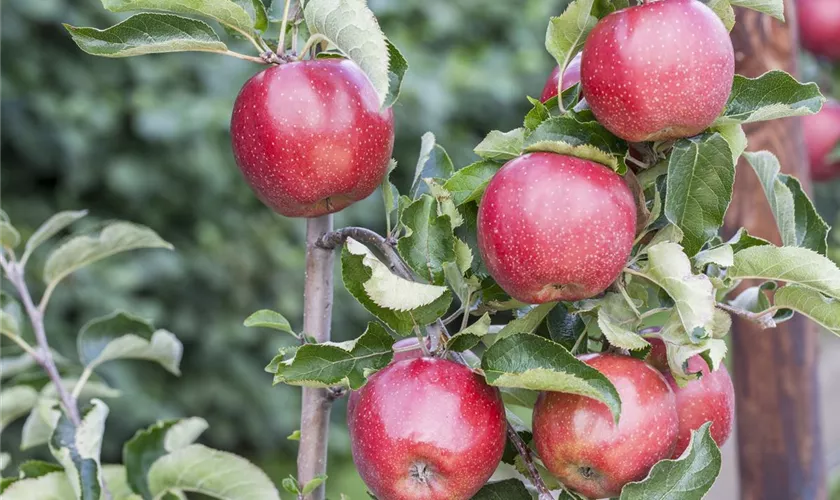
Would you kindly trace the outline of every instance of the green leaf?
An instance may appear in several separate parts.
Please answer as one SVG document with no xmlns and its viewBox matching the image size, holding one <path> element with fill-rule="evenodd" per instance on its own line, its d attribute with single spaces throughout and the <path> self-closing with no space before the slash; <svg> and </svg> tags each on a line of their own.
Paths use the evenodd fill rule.
<svg viewBox="0 0 840 500">
<path fill-rule="evenodd" d="M 518 157 L 521 153 L 525 137 L 525 128 L 518 128 L 507 132 L 503 132 L 496 130 L 491 131 L 474 149 L 474 152 L 483 159 L 498 162 L 503 162 Z"/>
<path fill-rule="evenodd" d="M 472 500 L 531 500 L 531 495 L 523 483 L 517 479 L 509 479 L 505 480 L 486 484 L 472 497 Z"/>
<path fill-rule="evenodd" d="M 663 460 L 654 465 L 647 477 L 642 481 L 629 483 L 622 489 L 620 500 L 657 499 L 701 500 L 711 488 L 721 469 L 721 454 L 710 432 L 711 423 L 707 422 L 693 432 L 689 446 L 678 459 Z"/>
<path fill-rule="evenodd" d="M 610 344 L 621 349 L 636 350 L 647 349 L 650 345 L 646 340 L 636 333 L 636 329 L 641 322 L 620 293 L 608 293 L 600 302 L 597 319 L 598 325 Z"/>
<path fill-rule="evenodd" d="M 43 475 L 36 478 L 31 478 L 18 480 L 10 485 L 2 492 L 3 500 L 32 500 L 36 499 L 51 500 L 73 500 L 77 498 L 72 486 L 63 471 L 59 471 Z"/>
<path fill-rule="evenodd" d="M 305 484 L 301 491 L 302 495 L 307 495 L 313 491 L 324 483 L 328 477 L 326 474 L 321 474 L 316 476 Z"/>
<path fill-rule="evenodd" d="M 14 421 L 30 412 L 35 406 L 39 397 L 38 392 L 30 386 L 22 385 L 15 385 L 17 386 L 5 387 L 0 392 L 0 433 L 9 424 Z"/>
<path fill-rule="evenodd" d="M 722 115 L 714 122 L 713 126 L 735 123 L 746 123 L 813 114 L 819 111 L 825 99 L 815 83 L 801 84 L 785 71 L 773 70 L 753 79 L 735 75 L 731 94 Z"/>
<path fill-rule="evenodd" d="M 411 333 L 415 325 L 423 325 L 433 322 L 447 311 L 452 300 L 452 295 L 446 287 L 440 287 L 445 290 L 439 297 L 429 304 L 413 311 L 401 311 L 388 309 L 377 304 L 368 294 L 364 285 L 373 279 L 373 269 L 364 263 L 367 254 L 353 254 L 346 244 L 342 250 L 342 276 L 345 287 L 364 308 L 387 324 L 391 328 L 401 335 L 407 335 Z M 422 285 L 414 282 L 403 281 L 412 285 Z"/>
<path fill-rule="evenodd" d="M 827 250 L 828 224 L 820 217 L 811 201 L 802 189 L 798 179 L 780 173 L 781 167 L 777 158 L 770 152 L 762 151 L 755 153 L 749 152 L 744 155 L 757 174 L 761 183 L 775 218 L 784 246 L 806 247 L 825 256 Z"/>
<path fill-rule="evenodd" d="M 746 8 L 758 11 L 769 15 L 781 21 L 785 22 L 784 9 L 784 0 L 729 0 L 732 5 Z"/>
<path fill-rule="evenodd" d="M 261 32 L 265 32 L 267 30 L 269 21 L 267 12 L 262 0 L 232 0 L 236 3 L 248 13 L 252 20 L 253 24 L 253 28 Z"/>
<path fill-rule="evenodd" d="M 391 107 L 398 99 L 403 79 L 410 66 L 401 53 L 394 44 L 387 39 L 385 40 L 388 50 L 388 76 L 389 82 L 388 93 L 384 101 L 383 107 Z"/>
<path fill-rule="evenodd" d="M 11 337 L 15 337 L 19 336 L 20 331 L 18 322 L 16 317 L 9 312 L 0 309 L 0 333 Z"/>
<path fill-rule="evenodd" d="M 549 302 L 532 308 L 525 314 L 509 322 L 496 336 L 495 341 L 519 333 L 532 333 L 536 331 L 539 326 L 545 319 L 548 315 L 558 304 L 557 302 Z"/>
<path fill-rule="evenodd" d="M 474 275 L 467 279 L 463 275 L 463 271 L 460 270 L 455 262 L 446 262 L 444 265 L 444 273 L 451 288 L 459 299 L 462 308 L 469 308 L 472 302 L 473 294 L 480 289 L 480 282 Z"/>
<path fill-rule="evenodd" d="M 702 274 L 694 275 L 692 271 L 691 263 L 678 243 L 662 242 L 648 248 L 648 266 L 641 272 L 644 276 L 664 290 L 674 301 L 677 312 L 686 331 L 690 333 L 691 338 L 698 340 L 708 336 L 713 321 L 716 301 L 713 285 L 707 276 Z"/>
<path fill-rule="evenodd" d="M 695 267 L 698 269 L 702 269 L 709 264 L 714 264 L 720 267 L 725 268 L 731 267 L 734 263 L 734 251 L 732 245 L 728 244 L 725 244 L 700 251 L 693 258 Z"/>
<path fill-rule="evenodd" d="M 248 36 L 253 35 L 253 29 L 254 21 L 246 10 L 234 0 L 102 0 L 103 7 L 112 12 L 125 12 L 143 10 L 165 11 L 185 15 L 211 18 L 228 27 Z"/>
<path fill-rule="evenodd" d="M 563 72 L 575 55 L 582 50 L 586 38 L 598 21 L 594 11 L 596 4 L 595 0 L 577 0 L 570 3 L 560 16 L 550 18 L 546 34 L 545 45 L 547 50 L 557 62 L 560 68 L 561 80 Z M 558 84 L 558 88 L 562 88 L 562 80 Z"/>
<path fill-rule="evenodd" d="M 102 475 L 104 482 L 107 486 L 113 500 L 142 500 L 142 498 L 134 493 L 127 481 L 127 477 L 126 468 L 122 465 L 102 465 Z"/>
<path fill-rule="evenodd" d="M 27 241 L 25 247 L 25 251 L 20 261 L 26 261 L 36 248 L 76 221 L 87 215 L 87 210 L 81 210 L 79 211 L 64 211 L 54 214 L 37 229 Z"/>
<path fill-rule="evenodd" d="M 165 330 L 156 330 L 145 320 L 121 311 L 117 311 L 109 315 L 94 319 L 83 326 L 77 338 L 77 344 L 80 360 L 83 364 L 92 369 L 108 361 L 123 359 L 137 359 L 157 362 L 166 370 L 176 375 L 180 375 L 179 366 L 183 351 L 183 345 L 173 334 Z"/>
<path fill-rule="evenodd" d="M 531 334 L 516 334 L 498 340 L 485 353 L 482 359 L 481 367 L 489 384 L 501 387 L 513 387 L 532 390 L 565 392 L 592 398 L 602 402 L 608 406 L 616 422 L 618 422 L 621 406 L 620 398 L 615 388 L 606 377 L 596 370 L 574 357 L 561 345 L 539 336 Z"/>
<path fill-rule="evenodd" d="M 474 323 L 450 338 L 446 346 L 448 350 L 459 352 L 470 350 L 481 342 L 481 338 L 488 333 L 491 322 L 490 315 L 486 313 Z"/>
<path fill-rule="evenodd" d="M 805 315 L 836 335 L 840 336 L 840 301 L 826 296 L 812 289 L 798 285 L 789 285 L 777 290 L 774 296 L 775 307 L 790 309 Z"/>
<path fill-rule="evenodd" d="M 386 224 L 387 234 L 391 234 L 392 227 L 391 224 L 391 213 L 398 208 L 396 202 L 399 197 L 399 192 L 390 180 L 390 175 L 397 166 L 396 160 L 392 159 L 389 162 L 388 169 L 386 175 L 384 176 L 380 185 L 382 192 L 385 208 Z"/>
<path fill-rule="evenodd" d="M 455 262 L 454 235 L 450 219 L 446 216 L 439 216 L 437 210 L 437 202 L 432 196 L 423 195 L 404 210 L 401 220 L 406 230 L 405 235 L 399 239 L 397 246 L 399 253 L 405 261 L 419 276 L 433 284 L 439 285 L 444 283 L 443 262 Z"/>
<path fill-rule="evenodd" d="M 444 184 L 444 188 L 452 194 L 453 201 L 457 207 L 471 201 L 479 201 L 490 181 L 495 174 L 500 169 L 501 165 L 495 162 L 486 160 L 482 160 L 465 167 L 459 170 Z"/>
<path fill-rule="evenodd" d="M 243 458 L 233 454 L 216 450 L 197 444 L 192 444 L 163 456 L 153 463 L 149 471 L 149 486 L 153 495 L 158 495 L 171 490 L 184 490 L 226 500 L 280 500 L 279 493 L 269 477 L 255 465 Z"/>
<path fill-rule="evenodd" d="M 445 286 L 430 285 L 407 280 L 391 272 L 386 265 L 376 258 L 370 250 L 362 244 L 351 238 L 348 238 L 345 246 L 350 253 L 362 257 L 364 265 L 371 269 L 371 278 L 363 283 L 363 287 L 368 296 L 377 306 L 401 312 L 412 311 L 431 304 L 442 296 L 447 290 Z"/>
<path fill-rule="evenodd" d="M 681 387 L 689 381 L 697 379 L 703 374 L 699 372 L 689 372 L 688 360 L 696 355 L 701 355 L 712 371 L 718 369 L 727 352 L 726 342 L 722 338 L 728 333 L 731 326 L 731 318 L 722 311 L 716 311 L 714 318 L 709 327 L 709 338 L 698 340 L 689 336 L 681 322 L 678 314 L 674 313 L 666 320 L 658 335 L 665 342 L 668 363 L 672 376 Z"/>
<path fill-rule="evenodd" d="M 98 399 L 94 399 L 90 408 L 83 414 L 81 423 L 77 429 L 66 415 L 61 414 L 49 442 L 49 447 L 52 454 L 63 467 L 78 499 L 83 500 L 100 500 L 101 488 L 101 474 L 100 455 L 105 423 L 109 410 L 105 403 Z"/>
<path fill-rule="evenodd" d="M 434 134 L 427 132 L 421 138 L 421 147 L 411 188 L 409 192 L 409 198 L 413 200 L 426 191 L 423 188 L 424 184 L 422 180 L 428 178 L 438 179 L 444 182 L 452 176 L 454 172 L 454 166 L 449 156 L 443 148 L 437 144 Z"/>
<path fill-rule="evenodd" d="M 339 343 L 330 342 L 315 344 L 305 344 L 293 351 L 281 350 L 280 359 L 273 361 L 271 366 L 276 366 L 274 384 L 280 383 L 316 387 L 344 386 L 356 390 L 363 386 L 368 376 L 385 367 L 393 357 L 392 345 L 394 341 L 380 324 L 371 322 L 364 333 L 355 340 Z"/>
<path fill-rule="evenodd" d="M 736 253 L 734 266 L 728 270 L 728 277 L 735 279 L 761 279 L 779 281 L 802 285 L 822 293 L 833 298 L 840 299 L 840 269 L 829 259 L 809 249 L 796 247 L 778 247 L 767 245 L 748 248 Z"/>
<path fill-rule="evenodd" d="M 464 274 L 471 269 L 474 258 L 472 250 L 469 245 L 459 238 L 455 237 L 455 243 L 456 265 L 460 272 Z"/>
<path fill-rule="evenodd" d="M 740 228 L 726 243 L 732 246 L 734 252 L 736 253 L 747 248 L 764 245 L 770 245 L 771 243 L 767 240 L 750 235 L 745 228 Z"/>
<path fill-rule="evenodd" d="M 438 216 L 448 216 L 452 228 L 456 228 L 462 225 L 464 221 L 453 200 L 453 196 L 437 179 L 431 178 L 422 179 L 428 187 L 429 194 L 434 197 L 437 202 L 437 212 Z"/>
<path fill-rule="evenodd" d="M 523 124 L 526 130 L 526 134 L 533 131 L 535 129 L 544 121 L 550 117 L 550 113 L 548 107 L 539 100 L 528 96 L 527 98 L 533 107 L 526 115 L 524 119 Z"/>
<path fill-rule="evenodd" d="M 172 245 L 162 239 L 153 231 L 146 227 L 124 222 L 115 222 L 106 226 L 98 236 L 84 235 L 75 237 L 65 242 L 51 253 L 46 262 L 44 270 L 44 281 L 48 284 L 54 284 L 73 272 L 92 263 L 118 253 L 141 248 L 160 248 L 173 249 Z"/>
<path fill-rule="evenodd" d="M 304 16 L 311 33 L 322 35 L 340 51 L 357 64 L 368 77 L 379 97 L 380 106 L 385 106 L 392 83 L 389 74 L 389 46 L 376 18 L 366 4 L 366 0 L 308 0 L 304 8 Z"/>
<path fill-rule="evenodd" d="M 209 426 L 203 418 L 193 417 L 188 419 L 159 421 L 155 424 L 145 429 L 140 430 L 123 446 L 123 461 L 126 468 L 127 480 L 133 491 L 147 499 L 153 497 L 147 478 L 151 467 L 159 458 L 193 443 Z"/>
<path fill-rule="evenodd" d="M 300 490 L 299 485 L 297 479 L 290 475 L 289 477 L 283 479 L 281 483 L 284 489 L 288 492 L 296 495 L 300 495 Z"/>
<path fill-rule="evenodd" d="M 127 57 L 158 53 L 193 51 L 214 52 L 223 53 L 227 51 L 227 47 L 209 25 L 201 21 L 168 14 L 152 13 L 141 13 L 133 16 L 118 24 L 103 30 L 86 27 L 76 27 L 66 24 L 64 26 L 80 49 L 88 54 L 105 57 Z"/>
<path fill-rule="evenodd" d="M 713 131 L 719 133 L 727 142 L 732 153 L 733 160 L 733 164 L 737 164 L 739 159 L 746 149 L 748 141 L 742 125 L 733 123 L 733 124 L 720 125 L 714 128 Z"/>
<path fill-rule="evenodd" d="M 279 313 L 268 309 L 262 309 L 249 316 L 244 322 L 244 326 L 249 327 L 260 327 L 273 329 L 288 333 L 299 338 L 299 336 L 293 331 L 289 322 L 286 318 Z"/>
<path fill-rule="evenodd" d="M 33 358 L 27 353 L 23 353 L 17 356 L 9 356 L 0 358 L 0 380 L 4 380 L 21 374 L 26 372 L 32 368 L 37 364 Z M 0 318 L 0 325 L 2 325 L 2 318 Z"/>
<path fill-rule="evenodd" d="M 682 243 L 688 256 L 696 254 L 706 242 L 716 235 L 723 224 L 724 216 L 731 201 L 735 172 L 735 165 L 732 159 L 732 153 L 726 140 L 717 132 L 677 141 L 669 159 L 666 194 L 664 208 L 666 217 L 684 232 Z"/>
<path fill-rule="evenodd" d="M 0 246 L 11 249 L 15 248 L 20 242 L 20 234 L 13 225 L 5 220 L 0 220 Z"/>
<path fill-rule="evenodd" d="M 571 352 L 578 340 L 585 330 L 585 326 L 582 319 L 579 314 L 570 312 L 568 307 L 561 302 L 558 306 L 552 309 L 547 318 L 547 326 L 551 339 L 558 343 Z"/>
<path fill-rule="evenodd" d="M 60 466 L 53 463 L 37 460 L 30 460 L 20 464 L 18 468 L 21 478 L 35 478 L 55 472 L 62 472 L 65 470 Z"/>
<path fill-rule="evenodd" d="M 775 291 L 778 287 L 774 281 L 768 281 L 758 286 L 750 287 L 744 290 L 734 299 L 730 301 L 730 305 L 736 308 L 756 313 L 763 312 L 771 307 L 771 303 L 767 293 Z"/>
<path fill-rule="evenodd" d="M 729 0 L 702 0 L 721 20 L 728 31 L 732 30 L 735 24 L 735 13 Z"/>
<path fill-rule="evenodd" d="M 533 152 L 542 151 L 574 156 L 603 164 L 623 174 L 626 169 L 622 159 L 627 152 L 627 144 L 620 140 L 587 114 L 568 114 L 561 116 L 551 117 L 543 122 L 529 135 L 524 144 L 524 152 Z"/>
</svg>

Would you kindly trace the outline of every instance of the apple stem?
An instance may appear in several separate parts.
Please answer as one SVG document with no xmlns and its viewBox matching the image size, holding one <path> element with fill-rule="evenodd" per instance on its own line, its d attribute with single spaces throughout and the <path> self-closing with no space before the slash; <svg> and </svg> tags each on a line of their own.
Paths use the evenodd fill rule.
<svg viewBox="0 0 840 500">
<path fill-rule="evenodd" d="M 303 330 L 319 343 L 329 341 L 333 299 L 333 270 L 334 254 L 331 250 L 318 244 L 321 238 L 332 231 L 333 223 L 333 215 L 329 214 L 320 217 L 307 219 L 306 269 L 304 291 L 304 321 Z M 299 484 L 306 484 L 315 477 L 326 473 L 328 436 L 331 407 L 335 396 L 328 389 L 304 387 L 303 392 L 301 414 L 301 432 L 297 464 Z M 322 484 L 308 495 L 309 500 L 324 500 L 326 490 Z"/>
<path fill-rule="evenodd" d="M 281 23 L 279 39 L 277 50 L 277 55 L 281 57 L 285 54 L 285 49 L 286 31 L 288 20 L 291 0 L 285 0 L 284 7 L 283 15 Z"/>
</svg>

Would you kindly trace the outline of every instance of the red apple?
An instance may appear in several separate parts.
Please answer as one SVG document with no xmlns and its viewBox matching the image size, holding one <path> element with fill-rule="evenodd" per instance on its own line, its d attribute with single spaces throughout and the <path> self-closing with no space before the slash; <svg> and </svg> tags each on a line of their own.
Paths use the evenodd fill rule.
<svg viewBox="0 0 840 500">
<path fill-rule="evenodd" d="M 510 161 L 495 175 L 488 185 L 479 207 L 477 229 L 479 249 L 491 275 L 509 295 L 525 303 L 541 303 L 561 300 L 573 301 L 591 297 L 605 290 L 617 277 L 626 264 L 634 239 L 636 219 L 636 209 L 633 195 L 619 175 L 603 165 L 578 158 L 551 153 L 538 152 L 525 155 Z"/>
<path fill-rule="evenodd" d="M 735 410 L 735 399 L 733 383 L 725 366 L 721 365 L 717 371 L 710 372 L 707 364 L 699 355 L 688 359 L 688 372 L 693 373 L 702 372 L 702 378 L 687 383 L 684 387 L 679 387 L 670 372 L 668 365 L 665 344 L 661 339 L 652 338 L 648 339 L 653 346 L 647 361 L 662 373 L 675 393 L 677 410 L 679 417 L 679 432 L 676 446 L 672 458 L 678 458 L 689 445 L 692 431 L 696 430 L 707 422 L 712 422 L 710 433 L 718 446 L 722 446 L 732 433 Z"/>
<path fill-rule="evenodd" d="M 674 394 L 661 374 L 641 360 L 612 354 L 594 354 L 579 358 L 604 374 L 616 387 L 622 402 L 620 421 L 617 427 L 607 406 L 591 398 L 558 392 L 546 392 L 541 394 L 534 408 L 533 421 L 533 437 L 538 453 L 549 471 L 569 487 L 590 498 L 618 497 L 625 483 L 643 479 L 655 463 L 672 455 L 678 432 L 678 419 Z"/>
<path fill-rule="evenodd" d="M 246 180 L 262 201 L 280 214 L 291 217 L 313 217 L 338 211 L 371 194 L 385 175 L 391 156 L 394 137 L 393 115 L 390 109 L 381 110 L 376 91 L 361 69 L 351 61 L 340 59 L 322 59 L 281 64 L 262 71 L 246 82 L 235 102 L 231 122 L 232 145 L 236 161 Z"/>
<path fill-rule="evenodd" d="M 600 20 L 585 40 L 581 71 L 583 92 L 589 105 L 599 122 L 616 135 L 631 142 L 666 140 L 696 135 L 711 125 L 724 108 L 730 94 L 734 76 L 734 51 L 727 31 L 722 22 L 713 11 L 697 0 L 660 0 L 614 12 Z"/>
<path fill-rule="evenodd" d="M 563 91 L 580 82 L 581 53 L 580 53 L 570 61 L 563 75 L 562 89 Z M 559 66 L 556 66 L 550 75 L 545 85 L 540 98 L 540 102 L 545 102 L 553 97 L 558 95 L 559 79 Z"/>
<path fill-rule="evenodd" d="M 836 0 L 797 0 L 797 11 L 800 37 L 802 45 L 810 52 L 835 60 L 840 60 L 840 3 Z"/>
<path fill-rule="evenodd" d="M 840 174 L 840 161 L 829 162 L 827 158 L 832 151 L 840 142 L 840 102 L 833 100 L 828 100 L 819 113 L 802 117 L 803 128 L 810 166 L 811 178 L 816 181 L 826 181 Z"/>
<path fill-rule="evenodd" d="M 399 361 L 374 374 L 358 393 L 358 400 L 348 416 L 352 455 L 360 475 L 371 492 L 380 500 L 468 500 L 479 490 L 494 472 L 502 457 L 506 439 L 506 424 L 504 408 L 499 391 L 485 383 L 484 379 L 463 365 L 437 358 L 420 358 Z"/>
</svg>

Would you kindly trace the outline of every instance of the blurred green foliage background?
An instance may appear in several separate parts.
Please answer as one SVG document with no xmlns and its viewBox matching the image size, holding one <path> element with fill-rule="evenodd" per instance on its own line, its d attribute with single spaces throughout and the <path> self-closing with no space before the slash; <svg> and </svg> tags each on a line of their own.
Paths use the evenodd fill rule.
<svg viewBox="0 0 840 500">
<path fill-rule="evenodd" d="M 111 60 L 89 56 L 78 50 L 60 24 L 107 27 L 124 17 L 106 13 L 97 0 L 5 0 L 2 15 L 2 206 L 25 237 L 54 211 L 87 208 L 91 213 L 87 225 L 123 218 L 150 226 L 175 245 L 176 252 L 143 251 L 105 261 L 73 275 L 55 294 L 48 315 L 48 332 L 57 350 L 72 358 L 77 330 L 87 321 L 117 308 L 136 313 L 175 333 L 184 342 L 183 377 L 176 378 L 153 365 L 130 361 L 105 365 L 104 378 L 128 396 L 112 400 L 102 461 L 119 462 L 122 443 L 138 429 L 159 419 L 194 415 L 206 418 L 212 426 L 202 439 L 208 445 L 242 454 L 266 468 L 275 480 L 293 472 L 297 443 L 285 439 L 298 425 L 298 389 L 271 386 L 271 377 L 262 370 L 282 343 L 290 341 L 267 330 L 245 329 L 241 320 L 259 308 L 275 308 L 301 327 L 304 221 L 277 217 L 254 198 L 234 165 L 227 127 L 233 102 L 242 83 L 261 68 L 253 64 L 216 55 L 190 53 Z M 458 0 L 370 0 L 385 32 L 403 52 L 411 66 L 395 111 L 397 124 L 395 184 L 404 189 L 409 185 L 422 132 L 433 131 L 459 167 L 472 162 L 472 148 L 490 129 L 514 129 L 530 106 L 524 95 L 538 96 L 553 64 L 543 45 L 547 17 L 560 13 L 568 0 Z M 342 401 L 334 410 L 328 491 L 333 499 L 342 491 L 354 498 L 366 498 L 351 462 Z M 359 335 L 369 317 L 339 285 L 336 296 L 333 337 L 341 341 Z M 336 216 L 336 225 L 360 225 L 384 231 L 382 199 L 376 194 Z M 838 221 L 838 183 L 818 188 L 820 206 L 828 222 Z M 17 450 L 22 419 L 4 433 L 4 450 Z M 31 266 L 30 282 L 40 287 L 39 267 L 46 252 L 41 250 Z M 39 455 L 39 450 L 15 454 L 16 460 Z"/>
</svg>

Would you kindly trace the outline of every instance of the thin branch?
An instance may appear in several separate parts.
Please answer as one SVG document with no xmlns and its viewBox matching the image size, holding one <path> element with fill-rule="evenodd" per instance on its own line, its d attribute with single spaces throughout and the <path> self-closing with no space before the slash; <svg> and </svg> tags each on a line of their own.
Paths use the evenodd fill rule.
<svg viewBox="0 0 840 500">
<path fill-rule="evenodd" d="M 90 368 L 86 366 L 72 391 L 72 396 L 77 399 L 80 395 L 85 385 L 93 373 L 93 372 Z"/>
<path fill-rule="evenodd" d="M 518 453 L 522 458 L 525 465 L 528 471 L 531 481 L 537 490 L 539 500 L 555 500 L 550 491 L 542 479 L 534 461 L 530 451 L 522 439 L 510 423 L 508 421 L 507 428 L 508 436 Z"/>
<path fill-rule="evenodd" d="M 17 290 L 31 323 L 41 355 L 35 358 L 44 369 L 54 385 L 67 414 L 73 424 L 79 427 L 81 420 L 76 400 L 67 390 L 63 384 L 49 346 L 44 327 L 44 314 L 34 303 L 24 279 L 23 272 L 18 263 L 8 261 L 4 256 L 0 255 L 0 264 L 9 281 Z"/>
<path fill-rule="evenodd" d="M 332 214 L 307 219 L 306 273 L 304 295 L 304 320 L 303 331 L 319 342 L 329 341 L 332 313 L 333 291 L 333 270 L 334 254 L 330 249 L 318 244 L 325 234 L 330 233 L 333 223 Z M 298 457 L 298 480 L 300 484 L 306 484 L 314 478 L 326 472 L 329 423 L 332 403 L 336 397 L 327 389 L 315 388 L 303 388 L 303 394 L 301 412 L 301 435 Z M 322 484 L 307 496 L 311 500 L 324 500 L 326 490 Z"/>
<path fill-rule="evenodd" d="M 365 228 L 357 227 L 347 227 L 339 230 L 325 234 L 317 240 L 316 245 L 321 248 L 332 250 L 344 244 L 348 237 L 356 240 L 380 254 L 384 262 L 393 273 L 407 280 L 414 280 L 413 274 L 391 244 L 382 236 L 375 232 Z"/>
</svg>

